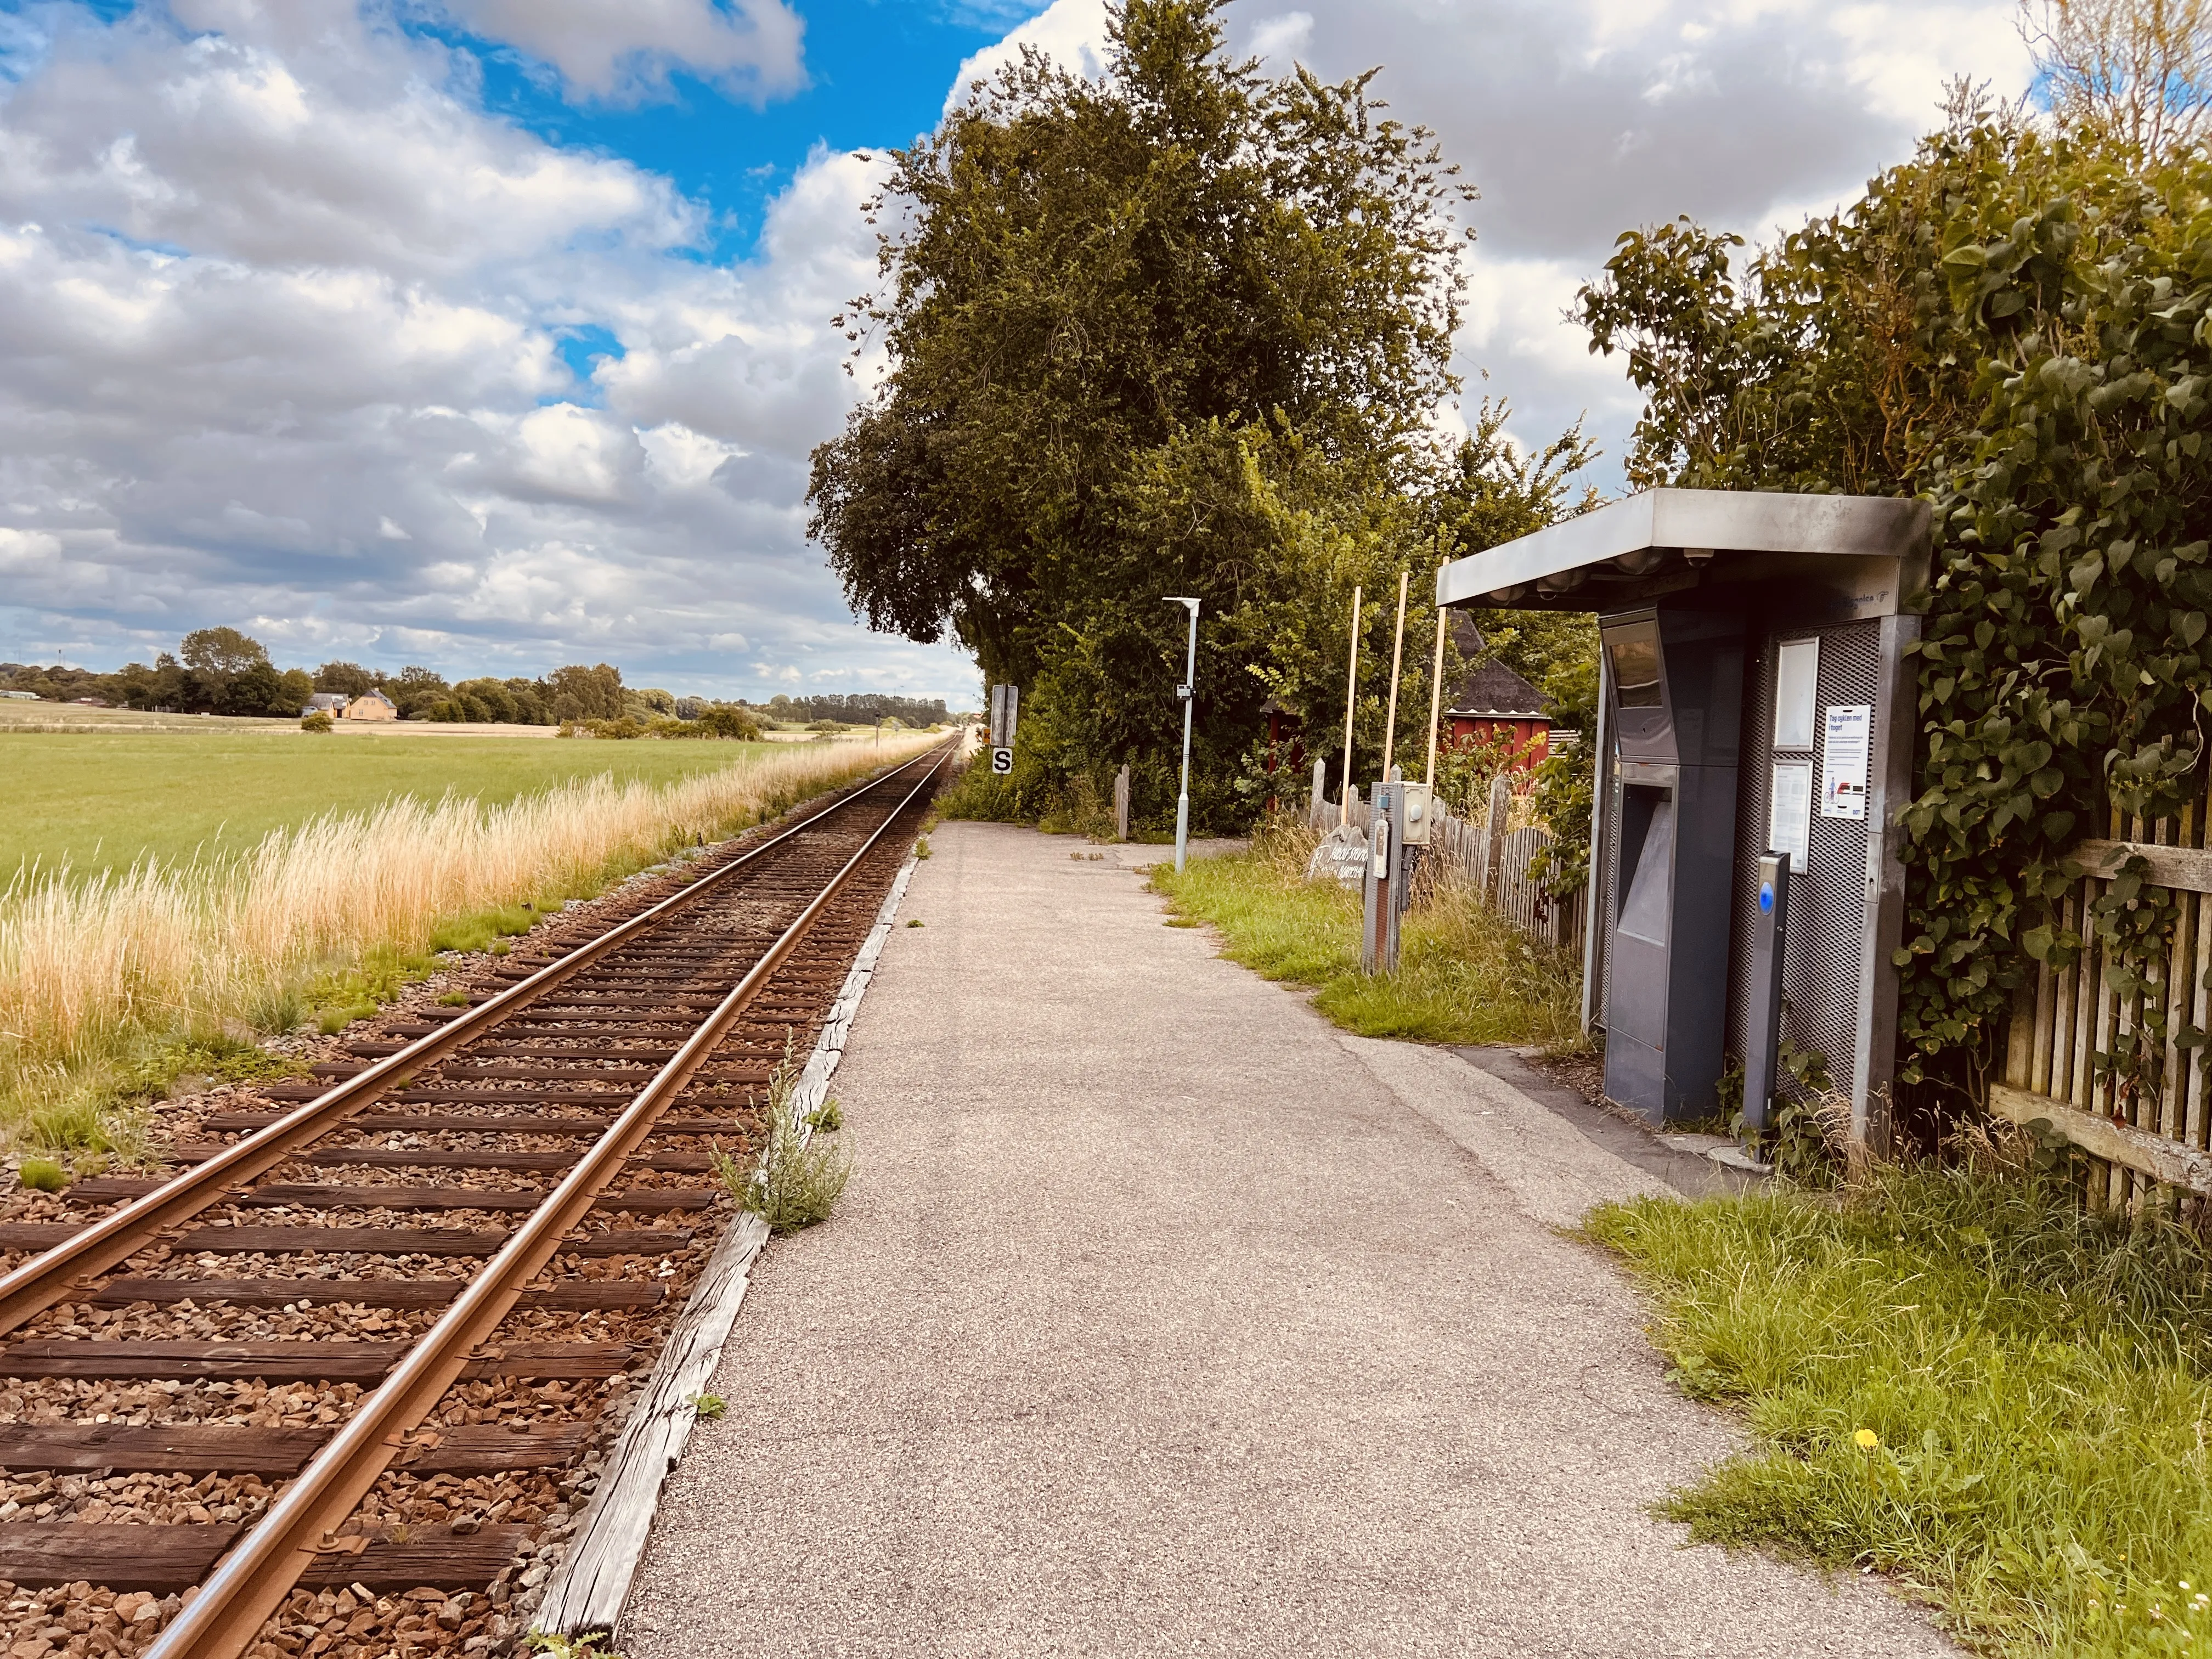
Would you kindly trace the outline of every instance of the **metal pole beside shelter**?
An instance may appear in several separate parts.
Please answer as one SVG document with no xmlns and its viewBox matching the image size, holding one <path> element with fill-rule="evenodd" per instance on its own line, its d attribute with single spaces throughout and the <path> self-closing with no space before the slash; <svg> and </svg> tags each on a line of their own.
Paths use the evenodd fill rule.
<svg viewBox="0 0 2212 1659">
<path fill-rule="evenodd" d="M 1356 692 L 1362 589 L 1355 584 L 1351 628 L 1344 750 L 1344 764 L 1340 802 L 1340 829 L 1348 825 L 1352 777 L 1352 748 L 1356 706 Z"/>
</svg>

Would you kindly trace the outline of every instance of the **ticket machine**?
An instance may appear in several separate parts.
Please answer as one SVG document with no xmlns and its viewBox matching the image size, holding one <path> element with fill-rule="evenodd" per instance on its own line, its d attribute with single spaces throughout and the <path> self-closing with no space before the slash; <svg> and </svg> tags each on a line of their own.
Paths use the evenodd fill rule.
<svg viewBox="0 0 2212 1659">
<path fill-rule="evenodd" d="M 1835 1090 L 1850 1097 L 1854 1133 L 1877 1147 L 1887 1140 L 1904 890 L 1896 811 L 1909 799 L 1915 722 L 1906 644 L 1918 635 L 1917 601 L 1928 585 L 1930 519 L 1925 503 L 1889 498 L 1654 489 L 1444 566 L 1437 581 L 1440 605 L 1595 612 L 1601 641 L 1597 752 L 1585 981 L 1585 1024 L 1606 1035 L 1607 1095 L 1656 1121 L 1705 1116 L 1731 1062 L 1771 1054 L 1778 1042 L 1820 1059 Z M 1787 853 L 1788 928 L 1759 933 L 1762 860 Z"/>
<path fill-rule="evenodd" d="M 1607 1009 L 1606 1093 L 1665 1120 L 1710 1114 L 1723 1068 L 1727 981 L 1713 967 L 1727 958 L 1736 812 L 1744 625 L 1738 615 L 1655 605 L 1606 617 L 1601 632 L 1614 735 L 1617 864 L 1609 909 L 1611 993 Z"/>
</svg>

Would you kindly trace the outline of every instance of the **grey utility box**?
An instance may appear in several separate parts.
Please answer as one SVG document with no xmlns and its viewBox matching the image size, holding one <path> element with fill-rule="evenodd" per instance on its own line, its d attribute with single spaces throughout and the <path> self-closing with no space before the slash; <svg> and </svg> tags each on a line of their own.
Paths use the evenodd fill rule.
<svg viewBox="0 0 2212 1659">
<path fill-rule="evenodd" d="M 1762 853 L 1789 853 L 1790 916 L 1784 948 L 1779 1035 L 1801 1054 L 1820 1055 L 1835 1089 L 1850 1098 L 1854 1133 L 1878 1146 L 1887 1141 L 1904 887 L 1894 813 L 1909 796 L 1914 712 L 1904 646 L 1918 634 L 1912 607 L 1929 580 L 1929 515 L 1925 504 L 1897 499 L 1655 489 L 1445 566 L 1437 581 L 1440 605 L 1596 612 L 1603 643 L 1591 869 L 1594 889 L 1585 956 L 1585 1020 L 1607 1034 L 1607 1094 L 1656 1121 L 1706 1115 L 1728 1061 L 1756 1053 L 1751 959 Z"/>
</svg>

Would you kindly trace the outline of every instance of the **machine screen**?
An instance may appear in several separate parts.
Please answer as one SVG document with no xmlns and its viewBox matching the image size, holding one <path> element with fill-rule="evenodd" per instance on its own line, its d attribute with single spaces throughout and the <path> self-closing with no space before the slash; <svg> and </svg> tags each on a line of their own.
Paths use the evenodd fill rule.
<svg viewBox="0 0 2212 1659">
<path fill-rule="evenodd" d="M 1607 631 L 1607 639 L 1617 704 L 1623 708 L 1658 708 L 1662 705 L 1658 629 L 1655 623 L 1644 622 Z"/>
</svg>

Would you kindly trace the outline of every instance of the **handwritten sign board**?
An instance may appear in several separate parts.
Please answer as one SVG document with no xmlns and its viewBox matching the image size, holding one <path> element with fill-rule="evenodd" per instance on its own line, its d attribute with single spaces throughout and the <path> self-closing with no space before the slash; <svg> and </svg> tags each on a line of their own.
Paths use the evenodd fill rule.
<svg viewBox="0 0 2212 1659">
<path fill-rule="evenodd" d="M 1307 874 L 1309 880 L 1334 880 L 1356 890 L 1363 885 L 1371 853 L 1367 836 L 1357 827 L 1346 825 L 1333 830 L 1316 848 L 1310 860 Z"/>
</svg>

